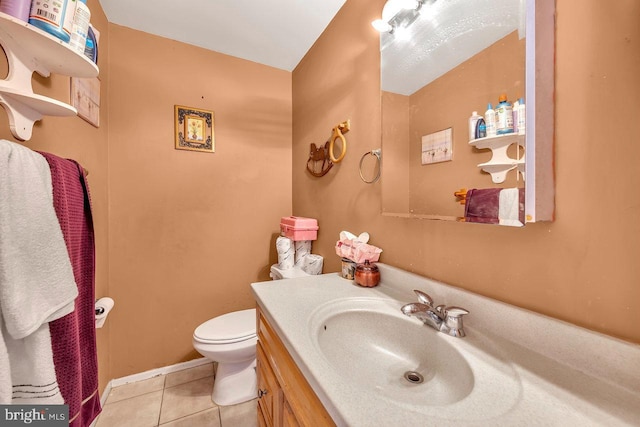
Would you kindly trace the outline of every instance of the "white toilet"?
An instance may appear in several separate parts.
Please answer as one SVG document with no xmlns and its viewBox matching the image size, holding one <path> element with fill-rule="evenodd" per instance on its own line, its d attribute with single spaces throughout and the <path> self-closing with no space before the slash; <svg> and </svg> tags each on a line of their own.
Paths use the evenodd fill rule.
<svg viewBox="0 0 640 427">
<path fill-rule="evenodd" d="M 214 385 L 212 399 L 217 405 L 222 406 L 234 405 L 257 398 L 256 353 L 257 338 L 256 327 L 256 309 L 249 309 L 225 314 L 206 321 L 196 328 L 193 335 L 193 346 L 203 356 L 218 363 Z M 275 265 L 271 269 L 271 276 L 274 280 L 305 275 L 309 275 L 297 268 L 286 270 L 280 270 Z"/>
<path fill-rule="evenodd" d="M 257 380 L 255 371 L 257 338 L 256 331 L 256 309 L 248 309 L 229 313 L 219 316 L 205 322 L 196 328 L 193 337 L 193 346 L 201 354 L 210 360 L 218 362 L 212 397 L 213 401 L 218 405 L 223 406 L 232 405 L 248 401 L 256 397 L 257 393 Z"/>
</svg>

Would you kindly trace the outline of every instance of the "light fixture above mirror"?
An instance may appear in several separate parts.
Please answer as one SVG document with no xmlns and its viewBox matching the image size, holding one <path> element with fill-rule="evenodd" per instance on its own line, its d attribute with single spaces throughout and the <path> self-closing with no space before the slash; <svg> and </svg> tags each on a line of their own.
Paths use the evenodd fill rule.
<svg viewBox="0 0 640 427">
<path fill-rule="evenodd" d="M 381 33 L 388 33 L 393 34 L 404 28 L 408 27 L 417 17 L 423 5 L 428 0 L 388 0 L 383 8 L 381 19 L 377 19 L 372 22 L 372 26 Z M 436 0 L 430 0 L 431 2 Z"/>
</svg>

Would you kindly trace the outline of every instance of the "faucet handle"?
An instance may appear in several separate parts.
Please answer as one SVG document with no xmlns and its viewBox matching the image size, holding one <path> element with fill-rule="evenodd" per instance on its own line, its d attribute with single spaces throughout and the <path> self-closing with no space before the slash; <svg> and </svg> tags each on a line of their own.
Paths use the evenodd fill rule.
<svg viewBox="0 0 640 427">
<path fill-rule="evenodd" d="M 414 292 L 417 296 L 419 301 L 424 304 L 429 305 L 427 306 L 433 307 L 434 302 L 432 298 L 427 294 L 419 290 L 414 290 Z"/>
<path fill-rule="evenodd" d="M 460 307 L 452 306 L 444 309 L 443 311 L 445 316 L 444 321 L 444 331 L 452 336 L 459 337 L 463 337 L 466 335 L 464 329 L 462 316 L 469 314 L 469 311 Z"/>
<path fill-rule="evenodd" d="M 455 306 L 450 306 L 452 307 L 447 307 L 443 310 L 445 315 L 448 317 L 455 318 L 459 318 L 464 315 L 469 314 L 469 311 L 463 308 Z"/>
</svg>

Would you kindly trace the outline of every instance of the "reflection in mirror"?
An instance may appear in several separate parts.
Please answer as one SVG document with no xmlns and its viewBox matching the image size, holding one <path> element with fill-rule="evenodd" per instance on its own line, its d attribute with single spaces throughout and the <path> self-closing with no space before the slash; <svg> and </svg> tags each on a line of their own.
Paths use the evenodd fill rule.
<svg viewBox="0 0 640 427">
<path fill-rule="evenodd" d="M 384 214 L 450 220 L 459 220 L 465 216 L 465 205 L 453 194 L 461 189 L 490 189 L 492 194 L 498 194 L 501 188 L 524 189 L 524 176 L 515 169 L 507 173 L 504 182 L 494 183 L 491 175 L 477 166 L 492 159 L 492 150 L 470 146 L 469 118 L 474 111 L 483 117 L 489 102 L 495 109 L 500 94 L 506 93 L 510 103 L 522 97 L 525 101 L 525 0 L 426 0 L 420 1 L 388 0 L 381 20 L 389 24 L 381 36 L 382 134 L 384 158 L 382 176 L 382 201 Z M 516 142 L 509 147 L 508 156 L 514 159 L 523 159 L 525 149 Z M 516 196 L 516 206 L 524 205 L 524 191 L 511 190 Z M 401 8 L 409 2 L 409 9 Z"/>
</svg>

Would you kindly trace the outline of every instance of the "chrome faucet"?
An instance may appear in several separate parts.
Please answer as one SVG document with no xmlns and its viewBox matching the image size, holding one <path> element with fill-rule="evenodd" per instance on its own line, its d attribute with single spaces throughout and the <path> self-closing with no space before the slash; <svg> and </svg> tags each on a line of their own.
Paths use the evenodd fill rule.
<svg viewBox="0 0 640 427">
<path fill-rule="evenodd" d="M 434 307 L 434 300 L 427 294 L 418 290 L 413 290 L 418 298 L 419 302 L 405 304 L 401 309 L 402 313 L 408 316 L 413 316 L 417 318 L 427 325 L 439 331 L 455 337 L 465 337 L 463 326 L 462 316 L 470 313 L 465 309 L 460 307 L 439 305 Z"/>
</svg>

